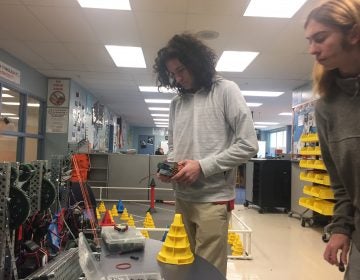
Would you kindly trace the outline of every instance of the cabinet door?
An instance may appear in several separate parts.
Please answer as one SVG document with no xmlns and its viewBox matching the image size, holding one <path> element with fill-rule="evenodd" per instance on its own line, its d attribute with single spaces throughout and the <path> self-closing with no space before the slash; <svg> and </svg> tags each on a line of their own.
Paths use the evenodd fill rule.
<svg viewBox="0 0 360 280">
<path fill-rule="evenodd" d="M 270 160 L 259 163 L 258 170 L 259 196 L 259 206 L 264 207 L 278 207 L 290 209 L 291 191 L 291 174 L 290 161 L 284 160 Z"/>
</svg>

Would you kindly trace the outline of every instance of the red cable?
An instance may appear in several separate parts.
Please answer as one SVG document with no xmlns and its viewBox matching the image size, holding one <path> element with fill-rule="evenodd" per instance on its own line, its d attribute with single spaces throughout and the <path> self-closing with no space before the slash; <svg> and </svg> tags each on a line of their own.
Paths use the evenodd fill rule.
<svg viewBox="0 0 360 280">
<path fill-rule="evenodd" d="M 123 270 L 131 268 L 131 264 L 129 263 L 120 263 L 115 266 L 115 267 L 120 270 Z"/>
</svg>

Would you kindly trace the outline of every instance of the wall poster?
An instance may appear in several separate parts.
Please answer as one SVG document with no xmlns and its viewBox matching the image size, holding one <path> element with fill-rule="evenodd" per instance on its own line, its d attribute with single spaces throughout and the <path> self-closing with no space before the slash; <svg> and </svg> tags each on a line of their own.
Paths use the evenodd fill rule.
<svg viewBox="0 0 360 280">
<path fill-rule="evenodd" d="M 313 100 L 293 107 L 293 122 L 292 145 L 292 150 L 293 158 L 297 158 L 301 149 L 305 144 L 300 142 L 300 138 L 302 134 L 316 133 L 315 112 L 314 108 L 316 100 Z"/>
<path fill-rule="evenodd" d="M 52 107 L 54 108 L 47 108 L 46 125 L 46 132 L 49 133 L 67 133 L 69 109 L 67 108 L 56 108 Z"/>
</svg>

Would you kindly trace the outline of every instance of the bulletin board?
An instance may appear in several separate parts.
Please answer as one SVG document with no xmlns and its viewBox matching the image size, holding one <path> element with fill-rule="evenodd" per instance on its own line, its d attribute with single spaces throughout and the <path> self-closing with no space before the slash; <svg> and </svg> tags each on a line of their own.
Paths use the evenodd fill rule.
<svg viewBox="0 0 360 280">
<path fill-rule="evenodd" d="M 300 142 L 300 138 L 302 134 L 315 133 L 317 132 L 316 128 L 315 115 L 315 107 L 316 99 L 311 101 L 307 102 L 293 107 L 293 119 L 292 144 L 293 158 L 299 158 L 299 152 L 304 144 Z"/>
</svg>

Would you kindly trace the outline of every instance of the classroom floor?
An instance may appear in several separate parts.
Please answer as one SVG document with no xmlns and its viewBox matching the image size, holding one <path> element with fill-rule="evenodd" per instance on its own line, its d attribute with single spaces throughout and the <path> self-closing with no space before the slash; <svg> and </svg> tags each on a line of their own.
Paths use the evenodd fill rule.
<svg viewBox="0 0 360 280">
<path fill-rule="evenodd" d="M 256 208 L 246 208 L 241 205 L 237 205 L 235 209 L 235 214 L 253 230 L 252 235 L 252 252 L 253 260 L 229 260 L 227 279 L 232 280 L 325 280 L 329 279 L 334 280 L 339 280 L 343 279 L 343 273 L 339 272 L 337 267 L 330 265 L 323 260 L 322 254 L 326 245 L 322 240 L 322 228 L 308 227 L 302 227 L 298 219 L 290 217 L 286 214 L 276 213 L 271 213 L 259 214 Z M 237 222 L 233 220 L 233 226 Z"/>
<path fill-rule="evenodd" d="M 323 280 L 339 280 L 343 279 L 343 273 L 339 272 L 337 268 L 326 263 L 322 258 L 322 254 L 326 244 L 322 240 L 322 228 L 310 227 L 302 227 L 299 220 L 282 213 L 271 213 L 259 214 L 255 207 L 246 208 L 242 205 L 236 205 L 234 213 L 252 229 L 251 253 L 253 260 L 229 260 L 227 279 L 232 280 Z M 165 227 L 171 224 L 174 213 L 174 206 L 158 203 L 156 205 L 157 212 L 153 214 L 153 217 L 156 227 Z M 143 203 L 125 202 L 128 212 L 134 215 L 136 226 L 141 227 L 147 210 L 149 208 L 148 204 Z M 150 237 L 160 241 L 163 233 L 159 233 L 150 232 Z M 233 229 L 237 228 L 238 222 L 233 218 Z"/>
</svg>

